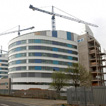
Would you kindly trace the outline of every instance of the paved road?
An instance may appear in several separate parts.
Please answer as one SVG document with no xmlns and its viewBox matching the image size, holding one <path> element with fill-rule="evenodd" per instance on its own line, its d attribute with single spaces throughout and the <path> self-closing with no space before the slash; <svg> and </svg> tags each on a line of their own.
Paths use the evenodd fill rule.
<svg viewBox="0 0 106 106">
<path fill-rule="evenodd" d="M 0 99 L 0 106 L 27 106 L 29 105 L 25 105 L 20 103 L 11 102 L 3 100 Z"/>
<path fill-rule="evenodd" d="M 41 99 L 29 98 L 25 98 L 11 97 L 6 97 L 0 96 L 0 106 L 54 106 L 56 104 L 64 104 L 68 102 L 65 100 L 53 100 Z"/>
</svg>

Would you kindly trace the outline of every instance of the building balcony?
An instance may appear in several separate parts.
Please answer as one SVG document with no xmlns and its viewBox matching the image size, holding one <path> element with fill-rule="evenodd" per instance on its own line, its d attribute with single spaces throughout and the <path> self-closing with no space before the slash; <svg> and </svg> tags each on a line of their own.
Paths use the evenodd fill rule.
<svg viewBox="0 0 106 106">
<path fill-rule="evenodd" d="M 95 45 L 94 44 L 99 47 L 100 45 L 98 41 L 94 38 L 93 38 L 89 40 L 88 39 L 88 43 Z"/>
<path fill-rule="evenodd" d="M 90 49 L 89 54 L 93 54 L 97 52 L 96 51 L 95 49 L 92 50 L 91 51 Z"/>
<path fill-rule="evenodd" d="M 98 55 L 106 55 L 106 53 L 99 52 Z"/>
<path fill-rule="evenodd" d="M 95 62 L 91 62 L 90 65 L 90 67 L 94 67 L 100 65 L 99 63 Z"/>
<path fill-rule="evenodd" d="M 93 82 L 98 82 L 99 81 L 100 83 L 101 80 L 97 78 L 93 78 L 92 81 Z"/>
<path fill-rule="evenodd" d="M 97 75 L 105 74 L 103 72 L 93 71 L 91 71 L 91 74 L 96 76 Z"/>
</svg>

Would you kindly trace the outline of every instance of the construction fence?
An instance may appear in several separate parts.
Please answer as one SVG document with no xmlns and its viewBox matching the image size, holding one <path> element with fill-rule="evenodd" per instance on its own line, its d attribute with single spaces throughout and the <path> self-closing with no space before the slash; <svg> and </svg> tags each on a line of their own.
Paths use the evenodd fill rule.
<svg viewBox="0 0 106 106">
<path fill-rule="evenodd" d="M 104 86 L 100 86 L 102 87 L 93 87 L 87 88 L 83 87 L 73 88 L 69 88 L 67 91 L 67 100 L 68 104 L 72 104 L 80 106 L 106 106 L 106 87 Z"/>
<path fill-rule="evenodd" d="M 56 91 L 50 90 L 45 90 L 47 89 L 43 90 L 45 89 L 33 88 L 31 88 L 27 90 L 18 90 L 14 91 L 16 90 L 11 91 L 11 96 L 20 97 L 25 97 L 34 98 L 47 99 L 57 99 L 59 95 L 58 94 Z"/>
</svg>

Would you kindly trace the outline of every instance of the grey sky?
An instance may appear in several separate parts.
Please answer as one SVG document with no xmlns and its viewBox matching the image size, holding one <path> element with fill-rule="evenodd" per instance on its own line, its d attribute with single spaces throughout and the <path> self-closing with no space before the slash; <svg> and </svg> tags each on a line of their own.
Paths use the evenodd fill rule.
<svg viewBox="0 0 106 106">
<path fill-rule="evenodd" d="M 98 40 L 102 47 L 102 48 L 106 48 L 106 36 L 105 38 L 106 33 L 105 29 L 106 25 L 106 13 L 105 15 L 106 9 L 106 0 L 0 0 L 0 33 L 1 33 L 18 25 L 20 25 L 22 29 L 25 28 L 32 27 L 30 26 L 35 26 L 35 29 L 32 31 L 45 30 L 51 30 L 51 16 L 47 14 L 36 11 L 31 11 L 33 10 L 29 9 L 29 5 L 32 4 L 33 6 L 40 7 L 46 7 L 41 9 L 44 9 L 50 11 L 51 11 L 51 7 L 52 5 L 78 18 L 87 22 L 89 22 L 95 24 L 99 26 L 98 28 L 92 27 L 90 27 L 92 30 L 96 39 Z M 81 33 L 84 25 L 83 24 L 79 24 L 75 22 L 73 22 L 69 20 L 56 17 L 56 29 L 59 30 L 64 30 L 76 33 Z M 3 47 L 3 49 L 7 50 L 7 45 L 9 40 L 17 36 L 17 33 L 13 34 L 4 35 L 0 36 L 0 45 L 4 46 Z M 59 14 L 60 14 L 67 15 L 55 9 L 54 11 Z M 18 27 L 17 27 L 13 29 L 13 31 L 18 29 Z M 30 30 L 22 33 L 21 34 L 25 33 L 30 32 Z"/>
</svg>

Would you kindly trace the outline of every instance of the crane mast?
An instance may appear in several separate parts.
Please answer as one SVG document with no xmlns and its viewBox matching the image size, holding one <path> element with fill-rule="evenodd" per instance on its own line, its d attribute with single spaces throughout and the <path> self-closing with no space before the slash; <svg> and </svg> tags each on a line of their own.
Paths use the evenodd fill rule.
<svg viewBox="0 0 106 106">
<path fill-rule="evenodd" d="M 54 11 L 54 7 L 52 5 L 52 14 L 53 12 L 52 19 L 52 30 L 56 30 L 55 19 Z"/>
<path fill-rule="evenodd" d="M 36 8 L 38 7 L 33 7 L 33 5 L 31 5 L 28 7 L 34 11 L 35 10 L 45 13 L 46 13 L 50 15 L 52 15 L 52 30 L 56 30 L 55 21 L 55 16 L 61 17 L 66 19 L 80 23 L 84 23 L 83 24 L 95 27 L 99 27 L 97 25 L 90 23 L 84 21 L 76 18 L 66 16 L 55 13 L 54 12 L 54 7 L 52 5 L 52 12 L 47 11 L 42 9 Z"/>
</svg>

